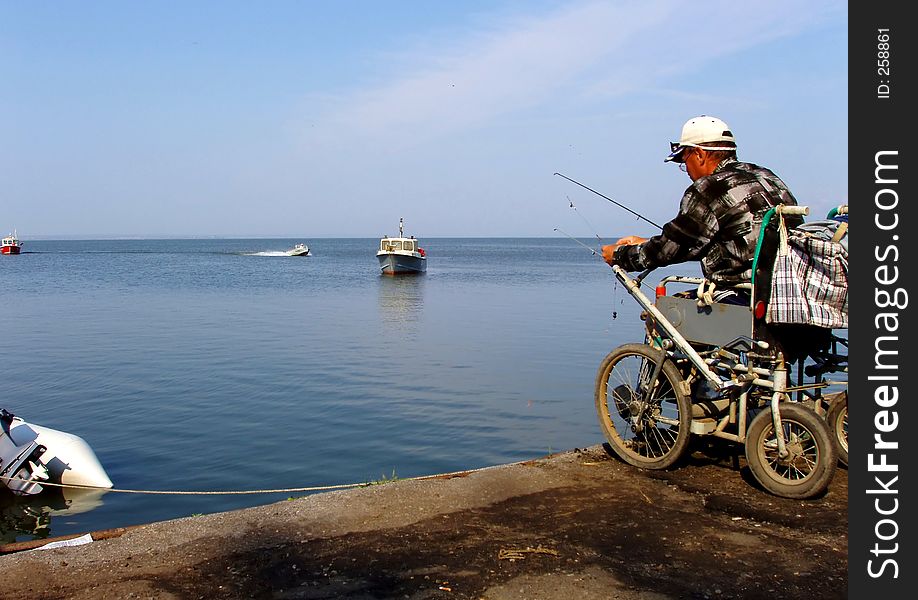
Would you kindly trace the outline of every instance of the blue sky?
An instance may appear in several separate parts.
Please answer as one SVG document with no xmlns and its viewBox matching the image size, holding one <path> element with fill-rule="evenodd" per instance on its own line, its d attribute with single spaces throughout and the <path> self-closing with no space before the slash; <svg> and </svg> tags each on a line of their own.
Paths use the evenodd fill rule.
<svg viewBox="0 0 918 600">
<path fill-rule="evenodd" d="M 561 172 L 663 223 L 674 215 L 689 178 L 663 159 L 685 120 L 701 113 L 725 119 L 737 136 L 741 158 L 773 168 L 817 217 L 848 200 L 847 3 L 823 2 L 534 1 L 390 2 L 366 1 L 178 2 L 0 2 L 0 231 L 17 229 L 22 239 L 61 236 L 133 236 L 374 237 L 395 231 L 399 217 L 405 217 L 406 233 L 418 236 L 555 236 L 554 227 L 582 237 L 654 233 L 644 222 L 552 173 Z"/>
</svg>

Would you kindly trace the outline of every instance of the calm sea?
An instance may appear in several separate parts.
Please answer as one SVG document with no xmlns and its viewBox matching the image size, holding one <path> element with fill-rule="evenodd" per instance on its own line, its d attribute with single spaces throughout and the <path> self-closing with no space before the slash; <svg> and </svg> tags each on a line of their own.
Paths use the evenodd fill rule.
<svg viewBox="0 0 918 600">
<path fill-rule="evenodd" d="M 117 488 L 131 490 L 211 491 L 277 489 L 365 482 L 470 469 L 526 459 L 603 442 L 593 407 L 594 376 L 601 359 L 614 345 L 642 339 L 638 308 L 601 260 L 569 239 L 436 239 L 421 240 L 430 260 L 426 275 L 392 278 L 378 274 L 375 239 L 289 239 L 26 241 L 24 255 L 0 258 L 2 351 L 0 406 L 28 421 L 81 436 L 92 447 Z M 0 542 L 98 530 L 274 502 L 300 494 L 228 495 L 155 495 L 113 492 L 80 495 L 47 493 L 36 499 L 15 499 L 4 490 L 0 497 Z M 301 240 L 309 244 L 313 257 L 288 257 L 282 252 Z"/>
</svg>

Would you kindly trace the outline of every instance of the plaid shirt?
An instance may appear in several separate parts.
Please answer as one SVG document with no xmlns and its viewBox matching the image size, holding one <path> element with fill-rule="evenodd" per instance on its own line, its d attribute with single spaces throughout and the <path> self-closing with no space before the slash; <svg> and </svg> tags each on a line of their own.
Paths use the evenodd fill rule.
<svg viewBox="0 0 918 600">
<path fill-rule="evenodd" d="M 725 158 L 711 175 L 700 178 L 687 188 L 682 198 L 678 215 L 663 227 L 662 233 L 639 245 L 618 247 L 614 256 L 616 263 L 628 271 L 636 271 L 694 260 L 700 260 L 704 276 L 711 281 L 720 284 L 748 283 L 751 279 L 751 267 L 762 219 L 767 209 L 778 204 L 797 205 L 796 200 L 781 179 L 768 169 L 754 164 Z M 801 217 L 786 217 L 788 228 L 802 223 Z"/>
</svg>

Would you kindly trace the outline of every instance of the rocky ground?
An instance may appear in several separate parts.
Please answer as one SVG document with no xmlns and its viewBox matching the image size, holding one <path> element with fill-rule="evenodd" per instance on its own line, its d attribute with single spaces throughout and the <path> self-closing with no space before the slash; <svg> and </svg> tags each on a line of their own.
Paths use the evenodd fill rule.
<svg viewBox="0 0 918 600">
<path fill-rule="evenodd" d="M 523 463 L 490 468 L 455 477 L 418 481 L 399 481 L 344 491 L 318 494 L 255 508 L 146 525 L 82 546 L 10 553 L 0 557 L 0 571 L 4 576 L 0 597 L 40 599 L 202 598 L 405 599 L 547 599 L 572 600 L 650 598 L 847 598 L 847 470 L 839 468 L 825 496 L 805 501 L 777 498 L 758 488 L 740 457 L 723 452 L 695 452 L 687 463 L 669 472 L 640 471 L 611 457 L 601 445 Z"/>
</svg>

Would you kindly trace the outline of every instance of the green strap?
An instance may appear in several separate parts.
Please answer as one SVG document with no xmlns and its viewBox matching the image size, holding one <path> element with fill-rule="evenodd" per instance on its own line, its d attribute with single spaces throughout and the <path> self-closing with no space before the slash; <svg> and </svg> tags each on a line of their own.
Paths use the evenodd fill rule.
<svg viewBox="0 0 918 600">
<path fill-rule="evenodd" d="M 758 237 L 753 260 L 752 267 L 751 283 L 755 284 L 756 268 L 766 229 L 772 218 L 776 212 L 776 206 L 768 210 L 763 217 L 762 223 Z"/>
</svg>

